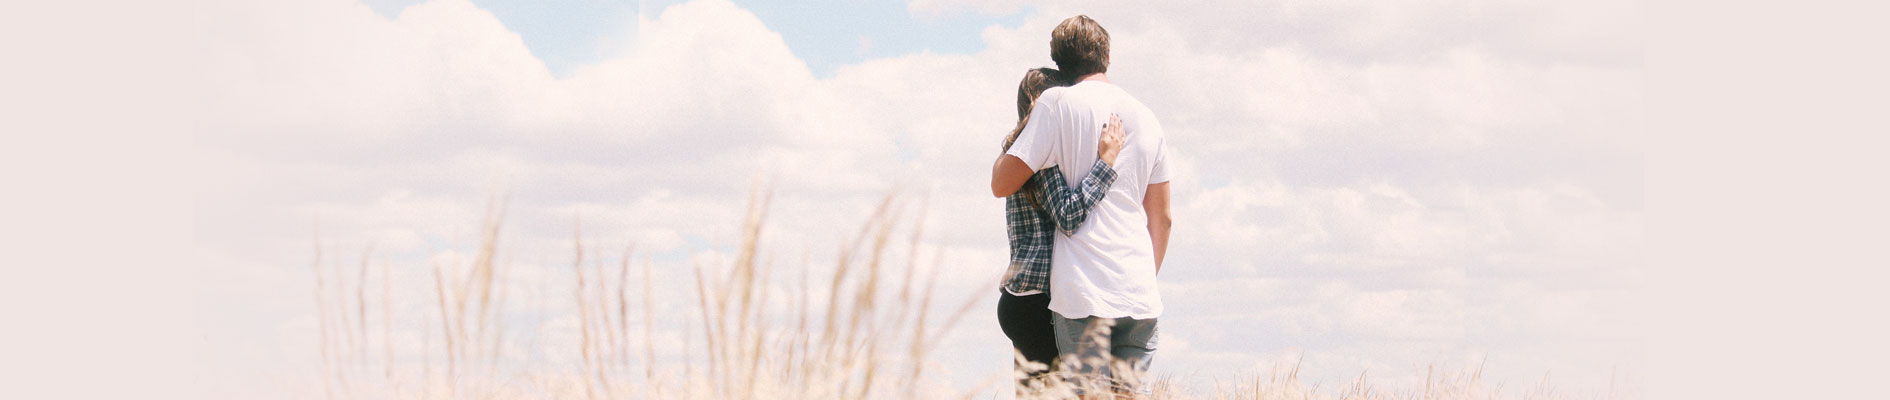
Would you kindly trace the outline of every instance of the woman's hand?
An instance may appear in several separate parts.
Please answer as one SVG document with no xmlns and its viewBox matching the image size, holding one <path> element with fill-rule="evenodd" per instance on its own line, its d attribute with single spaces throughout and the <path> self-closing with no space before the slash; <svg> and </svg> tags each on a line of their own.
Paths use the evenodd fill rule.
<svg viewBox="0 0 1890 400">
<path fill-rule="evenodd" d="M 1121 122 L 1118 115 L 1112 114 L 1111 119 L 1103 128 L 1098 147 L 1098 155 L 1101 160 L 1113 167 L 1115 160 L 1126 140 L 1126 136 L 1121 126 Z"/>
</svg>

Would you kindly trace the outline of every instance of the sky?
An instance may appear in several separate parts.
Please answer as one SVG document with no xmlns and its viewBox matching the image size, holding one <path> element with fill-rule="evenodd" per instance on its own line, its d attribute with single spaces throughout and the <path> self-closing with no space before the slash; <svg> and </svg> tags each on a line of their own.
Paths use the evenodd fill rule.
<svg viewBox="0 0 1890 400">
<path fill-rule="evenodd" d="M 818 77 L 829 78 L 837 67 L 876 58 L 891 57 L 921 52 L 969 54 L 984 48 L 979 32 L 991 25 L 1016 26 L 1028 7 L 1022 4 L 976 13 L 974 8 L 926 6 L 911 10 L 906 3 L 891 1 L 823 0 L 819 1 L 745 1 L 736 3 L 763 20 L 771 30 L 783 36 L 789 47 Z M 636 16 L 653 14 L 679 1 L 526 1 L 482 0 L 471 3 L 497 16 L 507 29 L 519 34 L 535 57 L 541 60 L 557 77 L 567 77 L 575 67 L 625 55 L 635 38 Z M 420 0 L 364 0 L 377 13 L 391 19 Z"/>
<path fill-rule="evenodd" d="M 987 297 L 940 348 L 950 380 L 964 387 L 1010 365 L 988 288 L 1006 263 L 1002 202 L 986 192 L 989 165 L 1014 117 L 1014 86 L 1026 68 L 1049 65 L 1047 32 L 1064 17 L 1090 14 L 1112 33 L 1111 79 L 1153 110 L 1169 135 L 1176 224 L 1161 287 L 1166 308 L 1155 371 L 1206 386 L 1285 363 L 1302 362 L 1302 377 L 1337 384 L 1364 372 L 1389 385 L 1420 382 L 1426 369 L 1485 368 L 1485 378 L 1519 388 L 1547 378 L 1568 392 L 1595 393 L 1636 376 L 1641 364 L 1644 206 L 1640 18 L 1635 2 L 1440 1 L 1391 3 L 1272 1 L 1212 5 L 974 0 L 779 2 L 571 2 L 312 0 L 276 3 L 221 1 L 206 6 L 209 121 L 195 134 L 195 248 L 204 282 L 197 296 L 202 358 L 214 392 L 231 397 L 316 385 L 315 242 L 330 259 L 377 259 L 391 268 L 393 290 L 426 293 L 431 263 L 463 264 L 491 195 L 506 195 L 504 253 L 524 311 L 565 309 L 574 223 L 590 243 L 613 248 L 629 244 L 658 268 L 657 279 L 684 283 L 691 264 L 729 258 L 750 191 L 759 180 L 774 188 L 763 252 L 783 265 L 829 260 L 888 192 L 903 195 L 926 221 L 920 231 L 920 273 L 942 268 L 940 292 Z M 688 334 L 680 317 L 655 321 L 663 343 L 675 346 Z M 395 340 L 406 348 L 420 348 L 423 325 L 397 320 Z M 571 313 L 544 312 L 543 338 L 570 332 Z M 692 294 L 679 286 L 659 290 L 667 306 L 684 307 Z M 426 297 L 396 302 L 397 315 L 426 315 Z M 557 345 L 519 357 L 559 363 Z"/>
</svg>

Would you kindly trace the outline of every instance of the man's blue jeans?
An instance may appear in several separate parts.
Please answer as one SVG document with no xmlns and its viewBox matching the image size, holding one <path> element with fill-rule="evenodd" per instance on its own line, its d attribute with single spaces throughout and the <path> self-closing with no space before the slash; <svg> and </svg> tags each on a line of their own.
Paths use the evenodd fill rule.
<svg viewBox="0 0 1890 400">
<path fill-rule="evenodd" d="M 1106 318 L 1090 317 L 1072 319 L 1053 313 L 1053 324 L 1062 365 L 1079 395 L 1087 393 L 1108 393 L 1111 389 L 1147 395 L 1152 393 L 1146 377 L 1157 343 L 1157 319 Z"/>
</svg>

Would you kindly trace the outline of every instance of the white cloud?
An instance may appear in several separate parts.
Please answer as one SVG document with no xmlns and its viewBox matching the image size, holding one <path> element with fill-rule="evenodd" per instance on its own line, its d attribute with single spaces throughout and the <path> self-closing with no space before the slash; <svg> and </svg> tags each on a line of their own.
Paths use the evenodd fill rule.
<svg viewBox="0 0 1890 400">
<path fill-rule="evenodd" d="M 953 15 L 959 12 L 970 11 L 985 15 L 1004 15 L 1013 13 L 1019 10 L 1025 2 L 1010 0 L 912 0 L 907 2 L 908 11 L 914 15 L 928 19 L 936 19 Z"/>
</svg>

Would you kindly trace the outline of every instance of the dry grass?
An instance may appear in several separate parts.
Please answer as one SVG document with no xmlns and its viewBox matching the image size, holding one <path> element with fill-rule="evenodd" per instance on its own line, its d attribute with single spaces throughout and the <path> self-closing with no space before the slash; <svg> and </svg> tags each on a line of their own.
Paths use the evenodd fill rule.
<svg viewBox="0 0 1890 400">
<path fill-rule="evenodd" d="M 330 398 L 479 399 L 653 398 L 662 399 L 784 398 L 791 399 L 967 398 L 994 391 L 1009 392 L 1010 377 L 994 375 L 969 388 L 954 388 L 940 378 L 930 354 L 990 291 L 940 297 L 934 285 L 942 268 L 922 268 L 915 250 L 896 263 L 889 249 L 901 222 L 926 210 L 888 194 L 838 252 L 830 276 L 815 276 L 804 260 L 798 269 L 777 269 L 761 252 L 771 195 L 760 189 L 751 194 L 736 256 L 729 265 L 693 265 L 694 310 L 687 310 L 681 361 L 659 361 L 653 325 L 656 315 L 651 261 L 641 262 L 637 294 L 631 293 L 633 251 L 627 245 L 610 272 L 595 246 L 586 245 L 581 224 L 573 222 L 572 295 L 577 315 L 577 365 L 538 365 L 501 356 L 507 328 L 505 264 L 497 261 L 505 201 L 495 197 L 487 209 L 472 265 L 450 269 L 432 264 L 432 316 L 395 316 L 389 268 L 384 262 L 380 267 L 381 358 L 370 357 L 369 300 L 371 245 L 349 281 L 341 263 L 331 261 L 317 238 L 314 269 L 324 396 Z M 1241 381 L 1190 392 L 1173 377 L 1159 377 L 1152 384 L 1155 399 L 1423 399 L 1563 398 L 1544 383 L 1519 392 L 1486 387 L 1480 371 L 1429 376 L 1423 388 L 1384 389 L 1373 386 L 1363 372 L 1356 381 L 1334 388 L 1300 382 L 1296 365 Z M 392 327 L 395 320 L 421 325 L 421 360 L 398 361 Z M 924 219 L 912 217 L 908 248 L 919 248 Z M 798 282 L 789 298 L 772 298 L 768 285 Z M 1042 397 L 1059 398 L 1069 394 L 1066 388 L 1053 384 Z M 947 315 L 932 315 L 934 302 L 956 304 Z M 642 348 L 633 348 L 633 326 L 640 327 Z M 826 293 L 825 305 L 809 300 L 812 293 Z M 918 271 L 930 270 L 928 278 L 915 280 Z"/>
</svg>

